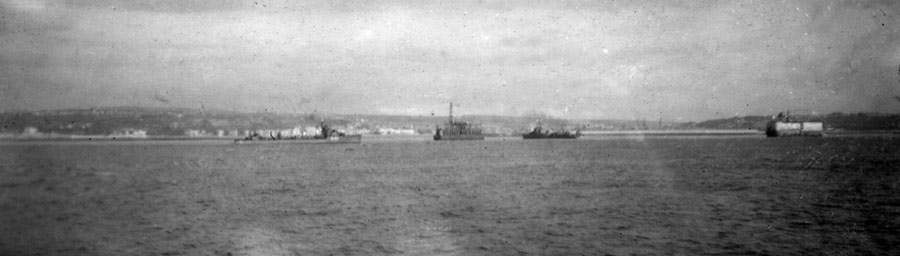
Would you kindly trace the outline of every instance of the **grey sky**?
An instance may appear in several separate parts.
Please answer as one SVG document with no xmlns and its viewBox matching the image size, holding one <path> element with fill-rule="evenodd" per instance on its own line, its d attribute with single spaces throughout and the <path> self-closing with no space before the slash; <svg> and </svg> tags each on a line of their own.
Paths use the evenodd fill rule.
<svg viewBox="0 0 900 256">
<path fill-rule="evenodd" d="M 572 118 L 655 119 L 690 121 L 738 115 L 773 114 L 786 109 L 818 113 L 870 111 L 899 112 L 900 104 L 891 98 L 900 94 L 900 6 L 893 1 L 552 1 L 346 1 L 342 2 L 244 1 L 72 1 L 0 0 L 0 109 L 49 109 L 106 106 L 162 106 L 260 111 L 430 115 L 445 115 L 448 100 L 461 104 L 460 114 L 522 115 L 536 112 Z"/>
</svg>

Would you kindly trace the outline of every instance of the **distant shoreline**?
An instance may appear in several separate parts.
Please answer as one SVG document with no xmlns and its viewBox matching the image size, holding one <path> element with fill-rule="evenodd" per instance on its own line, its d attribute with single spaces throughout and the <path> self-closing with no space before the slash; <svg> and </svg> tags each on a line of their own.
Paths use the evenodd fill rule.
<svg viewBox="0 0 900 256">
<path fill-rule="evenodd" d="M 642 130 L 620 131 L 581 131 L 582 136 L 686 136 L 709 135 L 761 135 L 765 133 L 763 131 L 753 130 L 734 129 L 732 130 Z"/>
<path fill-rule="evenodd" d="M 233 136 L 217 137 L 161 136 L 132 137 L 126 136 L 92 135 L 78 135 L 44 134 L 42 135 L 14 135 L 0 136 L 0 141 L 14 141 L 18 142 L 41 141 L 71 141 L 88 142 L 93 141 L 102 142 L 125 141 L 229 141 L 242 138 Z M 731 129 L 733 130 L 638 130 L 616 131 L 582 131 L 582 137 L 586 139 L 612 137 L 658 137 L 723 136 L 727 137 L 736 136 L 764 136 L 764 131 Z M 431 141 L 432 134 L 419 134 L 417 135 L 363 135 L 363 142 L 408 141 Z M 900 136 L 900 130 L 833 130 L 825 132 L 825 136 Z M 497 135 L 495 136 L 485 136 L 498 140 L 521 138 L 521 135 L 515 135 L 505 136 Z"/>
<path fill-rule="evenodd" d="M 124 141 L 161 140 L 225 140 L 229 141 L 243 137 L 200 137 L 178 136 L 154 136 L 138 137 L 120 136 L 98 135 L 70 135 L 52 134 L 50 135 L 35 135 L 13 136 L 0 136 L 0 140 L 25 141 L 35 140 L 36 141 L 115 141 L 119 140 Z"/>
</svg>

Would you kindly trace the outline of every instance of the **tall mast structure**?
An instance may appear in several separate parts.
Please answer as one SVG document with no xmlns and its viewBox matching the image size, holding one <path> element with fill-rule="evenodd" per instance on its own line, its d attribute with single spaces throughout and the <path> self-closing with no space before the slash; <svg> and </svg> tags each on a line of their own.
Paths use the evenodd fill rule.
<svg viewBox="0 0 900 256">
<path fill-rule="evenodd" d="M 449 122 L 448 124 L 452 125 L 454 121 L 453 118 L 453 106 L 452 102 L 450 102 L 449 115 Z"/>
</svg>

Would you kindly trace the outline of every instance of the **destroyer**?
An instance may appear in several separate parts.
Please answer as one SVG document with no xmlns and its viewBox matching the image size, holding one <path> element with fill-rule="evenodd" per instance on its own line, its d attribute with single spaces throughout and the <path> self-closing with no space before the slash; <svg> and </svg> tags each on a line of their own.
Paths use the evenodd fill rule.
<svg viewBox="0 0 900 256">
<path fill-rule="evenodd" d="M 576 130 L 576 132 L 572 133 L 568 131 L 555 131 L 551 132 L 547 131 L 544 131 L 539 122 L 538 126 L 533 129 L 532 132 L 522 135 L 523 139 L 574 139 L 581 136 L 580 130 Z"/>
</svg>

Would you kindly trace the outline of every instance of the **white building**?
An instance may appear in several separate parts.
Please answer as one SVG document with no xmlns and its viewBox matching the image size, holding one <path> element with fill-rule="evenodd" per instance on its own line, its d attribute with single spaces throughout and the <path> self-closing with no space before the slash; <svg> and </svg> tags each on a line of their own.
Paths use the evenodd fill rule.
<svg viewBox="0 0 900 256">
<path fill-rule="evenodd" d="M 114 131 L 112 135 L 114 136 L 123 137 L 129 137 L 140 138 L 147 137 L 147 131 L 142 129 L 128 128 L 125 128 Z"/>
<path fill-rule="evenodd" d="M 207 133 L 203 130 L 191 129 L 185 131 L 185 135 L 186 135 L 190 137 L 194 137 L 205 136 L 206 134 Z"/>
<path fill-rule="evenodd" d="M 320 135 L 321 131 L 322 130 L 318 127 L 305 127 L 303 133 L 302 131 L 302 136 L 315 136 Z"/>
<path fill-rule="evenodd" d="M 40 133 L 38 129 L 35 127 L 27 127 L 23 129 L 23 134 L 30 135 L 35 135 Z"/>
</svg>

